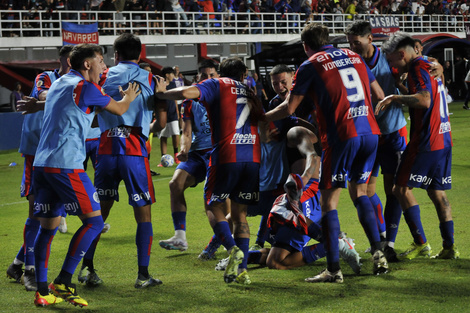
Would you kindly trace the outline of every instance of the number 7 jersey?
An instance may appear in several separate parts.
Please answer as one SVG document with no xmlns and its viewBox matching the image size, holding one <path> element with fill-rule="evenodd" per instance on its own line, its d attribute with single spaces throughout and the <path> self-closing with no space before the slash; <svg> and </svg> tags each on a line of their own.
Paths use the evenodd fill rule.
<svg viewBox="0 0 470 313">
<path fill-rule="evenodd" d="M 199 100 L 206 108 L 210 123 L 213 149 L 211 155 L 211 164 L 220 164 L 246 162 L 251 162 L 260 163 L 260 145 L 258 131 L 258 121 L 253 118 L 250 113 L 251 111 L 247 101 L 247 86 L 240 82 L 226 77 L 208 79 L 195 86 L 199 89 L 201 94 Z"/>
<path fill-rule="evenodd" d="M 302 95 L 310 97 L 315 104 L 317 118 L 323 149 L 333 145 L 338 142 L 360 136 L 375 134 L 381 134 L 375 118 L 371 101 L 370 83 L 376 80 L 369 68 L 359 55 L 347 49 L 338 49 L 328 45 L 323 47 L 300 66 L 295 75 L 292 94 Z"/>
</svg>

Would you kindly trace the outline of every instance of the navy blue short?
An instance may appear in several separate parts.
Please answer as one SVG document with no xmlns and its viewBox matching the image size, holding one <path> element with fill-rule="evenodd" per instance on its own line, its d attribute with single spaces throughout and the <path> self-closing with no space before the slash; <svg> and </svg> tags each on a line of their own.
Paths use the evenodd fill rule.
<svg viewBox="0 0 470 313">
<path fill-rule="evenodd" d="M 209 166 L 210 154 L 211 148 L 206 150 L 202 150 L 190 151 L 188 154 L 188 160 L 179 164 L 175 169 L 180 169 L 185 171 L 195 178 L 195 183 L 192 187 L 198 186 L 197 185 L 206 179 L 207 171 Z"/>
<path fill-rule="evenodd" d="M 386 135 L 382 135 L 379 137 L 379 141 L 376 160 L 374 164 L 374 168 L 371 175 L 377 177 L 379 172 L 379 168 L 383 169 L 381 170 L 382 174 L 390 174 L 395 175 L 396 172 L 401 159 L 401 156 L 406 147 L 407 141 L 407 131 L 406 126 L 401 129 L 395 132 Z"/>
</svg>

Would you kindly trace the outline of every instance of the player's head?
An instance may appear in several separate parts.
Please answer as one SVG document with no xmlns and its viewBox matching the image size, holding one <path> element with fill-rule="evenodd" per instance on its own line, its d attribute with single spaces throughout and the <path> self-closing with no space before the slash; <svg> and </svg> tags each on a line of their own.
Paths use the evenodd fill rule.
<svg viewBox="0 0 470 313">
<path fill-rule="evenodd" d="M 371 26 L 369 22 L 364 20 L 356 20 L 347 27 L 345 31 L 351 50 L 361 55 L 362 57 L 366 57 L 367 53 L 372 47 L 372 43 L 373 39 Z"/>
<path fill-rule="evenodd" d="M 230 57 L 221 62 L 220 67 L 220 76 L 225 77 L 227 77 L 241 81 L 243 78 L 246 72 L 247 68 L 243 61 L 240 58 L 236 57 Z"/>
<path fill-rule="evenodd" d="M 163 67 L 161 71 L 161 75 L 168 81 L 170 82 L 171 81 L 175 78 L 175 70 L 171 67 Z"/>
<path fill-rule="evenodd" d="M 152 73 L 152 71 L 151 67 L 149 63 L 147 63 L 143 62 L 139 64 L 139 66 L 140 68 L 145 70 L 151 73 Z"/>
<path fill-rule="evenodd" d="M 309 23 L 303 28 L 301 35 L 301 40 L 304 46 L 304 50 L 309 54 L 307 47 L 314 51 L 318 50 L 329 42 L 329 32 L 328 27 L 321 24 L 313 23 Z"/>
<path fill-rule="evenodd" d="M 113 48 L 114 46 L 115 58 L 117 64 L 120 61 L 139 60 L 141 52 L 141 43 L 140 39 L 136 35 L 129 33 L 122 33 L 114 42 Z"/>
<path fill-rule="evenodd" d="M 59 73 L 63 75 L 64 74 L 68 73 L 71 67 L 70 62 L 70 54 L 74 46 L 72 45 L 65 45 L 59 49 L 59 60 L 60 64 Z"/>
<path fill-rule="evenodd" d="M 272 86 L 274 90 L 281 98 L 283 100 L 285 99 L 292 87 L 293 78 L 294 72 L 290 67 L 284 64 L 278 64 L 271 70 L 270 74 Z"/>
<path fill-rule="evenodd" d="M 103 60 L 102 49 L 99 45 L 93 44 L 80 44 L 75 46 L 74 46 L 70 54 L 70 63 L 73 70 L 79 71 L 82 73 L 86 72 L 89 77 L 89 81 L 93 82 L 98 83 L 100 79 L 100 76 L 103 72 Z"/>
<path fill-rule="evenodd" d="M 402 72 L 407 66 L 410 61 L 417 56 L 415 49 L 415 42 L 413 38 L 409 35 L 403 32 L 397 32 L 392 34 L 388 40 L 384 43 L 382 47 L 382 51 L 387 55 L 387 59 L 391 66 L 397 68 Z"/>
<path fill-rule="evenodd" d="M 199 74 L 203 74 L 205 75 L 200 75 L 208 78 L 218 78 L 219 76 L 218 71 L 217 73 L 218 65 L 214 60 L 206 59 L 201 62 L 198 67 L 198 72 Z"/>
<path fill-rule="evenodd" d="M 418 55 L 422 56 L 423 46 L 422 41 L 419 39 L 414 39 L 414 46 L 415 50 Z"/>
</svg>

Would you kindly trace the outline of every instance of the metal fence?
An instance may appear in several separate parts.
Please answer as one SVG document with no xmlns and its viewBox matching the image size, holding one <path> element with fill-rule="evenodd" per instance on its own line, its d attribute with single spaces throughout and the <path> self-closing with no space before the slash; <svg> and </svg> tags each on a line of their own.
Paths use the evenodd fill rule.
<svg viewBox="0 0 470 313">
<path fill-rule="evenodd" d="M 312 21 L 322 23 L 329 27 L 331 33 L 343 33 L 346 26 L 353 21 L 348 15 L 332 14 L 313 14 L 309 16 L 298 13 L 288 13 L 282 15 L 278 13 L 255 13 L 245 12 L 241 13 L 229 12 L 220 13 L 186 12 L 162 12 L 136 11 L 128 12 L 100 11 L 96 12 L 88 11 L 56 11 L 52 12 L 34 11 L 20 11 L 10 10 L 1 12 L 0 37 L 61 37 L 61 21 L 73 22 L 79 24 L 86 24 L 98 22 L 100 35 L 117 35 L 123 32 L 131 32 L 141 35 L 203 35 L 214 34 L 223 35 L 227 34 L 234 35 L 248 34 L 254 35 L 300 33 L 306 22 Z M 384 16 L 372 15 L 361 15 L 354 18 L 367 19 L 381 17 L 398 22 L 400 30 L 412 33 L 441 32 L 453 33 L 464 32 L 464 16 L 438 15 L 388 15 Z"/>
</svg>

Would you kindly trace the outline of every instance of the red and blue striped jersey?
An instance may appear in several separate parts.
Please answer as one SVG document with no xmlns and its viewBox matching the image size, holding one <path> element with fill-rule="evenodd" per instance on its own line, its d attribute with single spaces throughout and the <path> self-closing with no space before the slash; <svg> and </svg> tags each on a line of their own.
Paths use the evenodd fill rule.
<svg viewBox="0 0 470 313">
<path fill-rule="evenodd" d="M 440 78 L 433 77 L 429 72 L 429 68 L 430 62 L 419 57 L 411 62 L 407 81 L 410 94 L 414 94 L 424 91 L 430 92 L 431 102 L 430 107 L 426 109 L 416 108 L 409 109 L 411 123 L 410 130 L 410 140 L 409 145 L 420 151 L 433 151 L 442 149 L 452 146 L 451 129 L 448 107 L 446 100 L 445 89 Z"/>
<path fill-rule="evenodd" d="M 347 49 L 338 49 L 329 45 L 323 47 L 300 66 L 294 77 L 294 86 L 292 90 L 293 94 L 308 96 L 312 99 L 315 105 L 316 113 L 323 149 L 337 142 L 360 136 L 380 133 L 374 114 L 371 101 L 370 83 L 375 81 L 375 77 L 359 55 Z"/>
<path fill-rule="evenodd" d="M 260 163 L 260 145 L 258 131 L 258 121 L 250 115 L 251 111 L 247 101 L 247 86 L 240 82 L 226 77 L 221 78 L 213 78 L 204 81 L 195 86 L 199 89 L 201 95 L 199 100 L 206 108 L 208 115 L 211 128 L 213 149 L 211 155 L 211 164 L 219 164 L 245 162 L 251 162 Z"/>
</svg>

